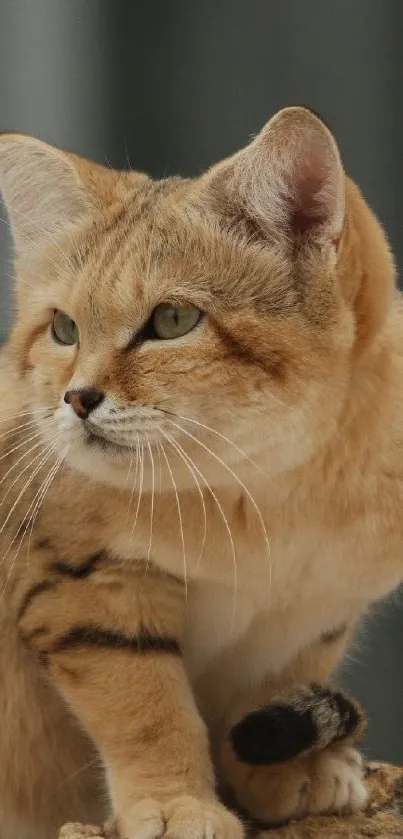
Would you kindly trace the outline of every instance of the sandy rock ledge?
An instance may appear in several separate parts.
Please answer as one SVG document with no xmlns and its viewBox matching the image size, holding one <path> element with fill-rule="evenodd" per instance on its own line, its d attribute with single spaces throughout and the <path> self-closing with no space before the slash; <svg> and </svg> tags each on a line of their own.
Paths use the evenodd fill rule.
<svg viewBox="0 0 403 839">
<path fill-rule="evenodd" d="M 372 762 L 367 765 L 367 781 L 370 792 L 370 802 L 365 812 L 357 816 L 339 817 L 326 816 L 311 818 L 289 824 L 281 828 L 260 832 L 255 839 L 393 839 L 393 837 L 403 837 L 403 768 Z M 103 829 L 75 824 L 69 824 L 62 829 L 59 839 L 118 839 L 108 828 Z"/>
</svg>

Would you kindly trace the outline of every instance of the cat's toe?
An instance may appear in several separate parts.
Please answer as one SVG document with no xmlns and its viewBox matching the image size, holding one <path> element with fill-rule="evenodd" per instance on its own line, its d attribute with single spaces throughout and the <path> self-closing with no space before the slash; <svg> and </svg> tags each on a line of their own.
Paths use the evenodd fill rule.
<svg viewBox="0 0 403 839">
<path fill-rule="evenodd" d="M 77 823 L 67 823 L 62 828 L 59 835 L 59 839 L 103 839 L 100 829 L 101 828 L 90 825 L 85 825 Z"/>
<path fill-rule="evenodd" d="M 364 808 L 367 802 L 368 796 L 364 781 L 364 773 L 362 759 L 358 752 L 350 748 L 341 746 L 330 749 L 318 754 L 310 784 L 306 810 L 311 813 L 331 812 L 336 813 L 352 813 L 357 812 Z"/>
<path fill-rule="evenodd" d="M 233 791 L 238 802 L 249 814 L 261 823 L 270 824 L 277 824 L 304 817 L 310 814 L 331 813 L 350 813 L 357 812 L 365 807 L 368 798 L 364 780 L 364 772 L 361 758 L 355 750 L 347 746 L 339 745 L 279 764 L 267 766 L 240 766 L 237 775 L 233 774 L 236 784 Z"/>
<path fill-rule="evenodd" d="M 181 796 L 167 803 L 162 803 L 152 800 L 145 800 L 135 803 L 125 815 L 117 821 L 119 834 L 126 839 L 170 839 L 243 839 L 243 828 L 238 819 L 229 811 L 217 802 L 205 802 L 191 796 Z"/>
</svg>

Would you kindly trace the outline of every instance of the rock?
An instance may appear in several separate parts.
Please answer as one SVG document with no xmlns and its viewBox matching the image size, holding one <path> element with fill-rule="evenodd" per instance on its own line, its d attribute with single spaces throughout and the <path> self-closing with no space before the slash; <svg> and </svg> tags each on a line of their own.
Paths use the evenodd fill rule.
<svg viewBox="0 0 403 839">
<path fill-rule="evenodd" d="M 366 766 L 367 783 L 370 794 L 370 800 L 367 809 L 361 814 L 346 816 L 330 816 L 310 817 L 301 821 L 289 823 L 283 827 L 259 832 L 255 839 L 392 839 L 397 836 L 403 838 L 403 768 L 372 762 Z M 75 824 L 67 824 L 63 828 L 58 839 L 118 839 L 111 828 L 107 826 L 103 829 Z"/>
</svg>

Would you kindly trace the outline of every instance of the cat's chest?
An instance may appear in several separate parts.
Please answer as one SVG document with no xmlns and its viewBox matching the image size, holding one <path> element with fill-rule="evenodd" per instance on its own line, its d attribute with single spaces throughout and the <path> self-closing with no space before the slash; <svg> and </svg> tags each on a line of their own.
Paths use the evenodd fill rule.
<svg viewBox="0 0 403 839">
<path fill-rule="evenodd" d="M 246 668 L 253 682 L 264 669 L 278 669 L 303 646 L 320 636 L 321 632 L 334 629 L 356 611 L 356 592 L 352 583 L 352 576 L 341 570 L 340 557 L 345 565 L 346 555 L 344 543 L 329 548 L 330 540 L 312 533 L 310 529 L 302 530 L 296 540 L 276 538 L 268 529 L 243 530 L 233 525 L 229 533 L 203 534 L 204 545 L 201 553 L 199 540 L 186 539 L 186 528 L 182 545 L 166 534 L 163 541 L 155 531 L 152 544 L 152 560 L 160 567 L 187 580 L 184 591 L 187 603 L 186 655 L 189 669 L 196 681 L 217 658 L 231 651 L 248 648 Z M 134 547 L 123 531 L 113 542 L 112 549 L 117 555 L 129 558 Z M 140 526 L 135 549 L 142 554 L 147 550 L 147 535 L 142 540 Z"/>
<path fill-rule="evenodd" d="M 360 524 L 347 530 L 331 531 L 318 520 L 310 521 L 293 528 L 273 526 L 269 516 L 262 516 L 252 524 L 238 521 L 222 510 L 222 516 L 204 524 L 198 510 L 191 509 L 182 516 L 179 529 L 175 520 L 159 521 L 154 510 L 154 522 L 139 517 L 134 530 L 122 526 L 108 541 L 108 548 L 114 556 L 128 560 L 147 559 L 160 568 L 184 580 L 189 600 L 193 591 L 208 590 L 211 603 L 221 603 L 225 625 L 243 625 L 256 613 L 262 611 L 296 611 L 307 602 L 326 597 L 331 591 L 333 601 L 348 599 L 358 580 L 365 586 L 365 564 L 371 565 L 371 555 L 376 553 L 377 547 L 372 535 L 368 541 Z M 368 590 L 362 597 L 371 597 L 373 593 Z"/>
</svg>

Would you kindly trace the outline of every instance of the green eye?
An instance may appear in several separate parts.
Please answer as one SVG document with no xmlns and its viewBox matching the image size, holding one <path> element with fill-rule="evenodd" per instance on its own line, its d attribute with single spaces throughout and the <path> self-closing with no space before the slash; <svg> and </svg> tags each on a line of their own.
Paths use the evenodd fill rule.
<svg viewBox="0 0 403 839">
<path fill-rule="evenodd" d="M 57 343 L 64 345 L 73 345 L 78 343 L 79 335 L 78 328 L 76 324 L 68 315 L 61 311 L 58 310 L 54 313 L 52 325 L 52 336 Z"/>
<path fill-rule="evenodd" d="M 155 337 L 166 340 L 174 339 L 183 336 L 192 330 L 197 325 L 203 313 L 196 307 L 190 304 L 179 306 L 175 306 L 168 303 L 163 303 L 154 310 L 152 317 L 152 324 Z"/>
</svg>

